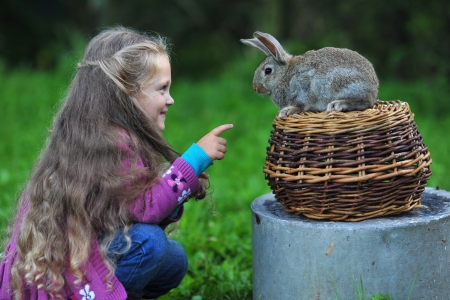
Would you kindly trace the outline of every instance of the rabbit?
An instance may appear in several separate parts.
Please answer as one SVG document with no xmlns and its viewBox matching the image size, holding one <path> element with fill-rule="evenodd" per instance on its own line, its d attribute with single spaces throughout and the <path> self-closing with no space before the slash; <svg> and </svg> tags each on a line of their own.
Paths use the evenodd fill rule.
<svg viewBox="0 0 450 300">
<path fill-rule="evenodd" d="M 365 58 L 356 52 L 348 49 L 328 47 L 317 50 L 308 51 L 302 55 L 293 56 L 287 53 L 276 39 L 269 34 L 256 31 L 253 39 L 240 39 L 242 43 L 256 48 L 262 51 L 267 57 L 258 67 L 255 72 L 253 82 L 253 88 L 259 94 L 268 95 L 279 110 L 278 117 L 284 117 L 304 111 L 342 111 L 363 110 L 373 106 L 377 100 L 379 83 L 376 73 L 371 63 Z"/>
</svg>

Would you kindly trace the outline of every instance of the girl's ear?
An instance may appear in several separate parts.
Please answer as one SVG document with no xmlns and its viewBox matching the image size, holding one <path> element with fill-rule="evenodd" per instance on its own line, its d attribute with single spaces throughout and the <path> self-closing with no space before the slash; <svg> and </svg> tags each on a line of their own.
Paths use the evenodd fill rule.
<svg viewBox="0 0 450 300">
<path fill-rule="evenodd" d="M 274 59 L 281 64 L 287 64 L 291 56 L 285 51 L 281 45 L 274 37 L 269 34 L 260 32 L 259 33 L 258 31 L 254 33 L 254 37 L 263 45 Z"/>
</svg>

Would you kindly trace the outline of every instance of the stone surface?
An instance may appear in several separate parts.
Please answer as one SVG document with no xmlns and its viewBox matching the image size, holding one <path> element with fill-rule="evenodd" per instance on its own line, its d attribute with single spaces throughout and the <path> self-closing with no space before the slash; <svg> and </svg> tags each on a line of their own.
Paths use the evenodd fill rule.
<svg viewBox="0 0 450 300">
<path fill-rule="evenodd" d="M 371 219 L 359 222 L 339 222 L 315 220 L 285 212 L 284 208 L 277 202 L 272 194 L 267 194 L 257 198 L 251 203 L 252 217 L 253 269 L 253 298 L 273 300 L 306 299 L 353 299 L 364 289 L 366 299 L 376 293 L 386 295 L 391 294 L 394 299 L 448 299 L 450 294 L 450 192 L 427 188 L 422 196 L 422 207 L 399 215 Z"/>
</svg>

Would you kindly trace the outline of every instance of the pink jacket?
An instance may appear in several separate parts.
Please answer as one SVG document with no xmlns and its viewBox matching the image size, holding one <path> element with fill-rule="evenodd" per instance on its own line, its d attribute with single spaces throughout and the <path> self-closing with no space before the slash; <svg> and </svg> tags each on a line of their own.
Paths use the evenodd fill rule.
<svg viewBox="0 0 450 300">
<path fill-rule="evenodd" d="M 178 212 L 177 216 L 173 218 L 168 217 L 175 208 L 186 200 L 190 194 L 196 192 L 199 188 L 199 180 L 191 166 L 181 158 L 177 158 L 167 171 L 154 186 L 141 192 L 131 206 L 130 211 L 136 222 L 158 224 L 163 228 L 169 224 L 179 220 L 183 213 L 183 206 Z M 127 295 L 122 285 L 114 275 L 112 279 L 112 287 L 108 288 L 104 280 L 108 272 L 101 253 L 97 239 L 92 244 L 90 257 L 84 274 L 86 279 L 78 285 L 73 285 L 74 277 L 69 271 L 65 272 L 66 285 L 62 291 L 63 295 L 68 299 L 92 300 L 109 299 L 126 299 Z M 13 299 L 12 291 L 10 289 L 11 276 L 10 271 L 16 256 L 16 241 L 21 220 L 27 209 L 26 205 L 20 211 L 17 223 L 12 237 L 5 250 L 0 266 L 0 300 Z M 32 285 L 22 291 L 25 299 L 32 299 L 45 300 L 51 298 L 42 290 Z M 131 161 L 124 160 L 124 168 L 131 167 Z M 143 161 L 139 159 L 137 167 L 144 168 Z"/>
</svg>

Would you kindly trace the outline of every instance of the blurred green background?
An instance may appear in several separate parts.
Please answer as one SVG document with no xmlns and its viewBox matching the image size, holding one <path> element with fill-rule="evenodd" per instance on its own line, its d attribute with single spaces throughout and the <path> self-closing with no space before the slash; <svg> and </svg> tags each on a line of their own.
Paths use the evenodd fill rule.
<svg viewBox="0 0 450 300">
<path fill-rule="evenodd" d="M 216 161 L 208 171 L 211 181 L 209 200 L 187 203 L 185 215 L 171 236 L 182 243 L 189 255 L 189 272 L 179 288 L 170 292 L 164 299 L 250 299 L 252 291 L 251 223 L 250 204 L 256 197 L 269 192 L 262 170 L 272 121 L 277 111 L 268 98 L 256 95 L 251 86 L 253 72 L 264 57 L 262 53 L 239 42 L 240 38 L 251 38 L 255 30 L 271 33 L 278 39 L 289 53 L 297 54 L 327 46 L 351 48 L 372 61 L 380 80 L 379 98 L 383 100 L 399 99 L 408 102 L 415 115 L 415 120 L 433 157 L 432 175 L 428 185 L 450 190 L 448 176 L 450 165 L 448 135 L 450 128 L 449 76 L 450 72 L 450 6 L 446 1 L 434 0 L 423 1 L 305 0 L 168 0 L 164 1 L 148 0 L 52 0 L 2 0 L 0 12 L 0 225 L 3 230 L 12 214 L 16 196 L 25 182 L 51 127 L 52 119 L 63 98 L 87 41 L 102 29 L 118 24 L 144 31 L 157 32 L 171 39 L 172 45 L 172 94 L 176 104 L 169 109 L 165 134 L 170 143 L 181 152 L 216 126 L 232 122 L 236 128 L 223 134 L 228 141 L 228 152 L 224 161 Z M 366 291 L 373 294 L 380 291 Z"/>
</svg>

